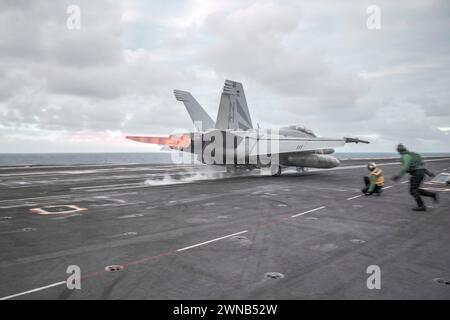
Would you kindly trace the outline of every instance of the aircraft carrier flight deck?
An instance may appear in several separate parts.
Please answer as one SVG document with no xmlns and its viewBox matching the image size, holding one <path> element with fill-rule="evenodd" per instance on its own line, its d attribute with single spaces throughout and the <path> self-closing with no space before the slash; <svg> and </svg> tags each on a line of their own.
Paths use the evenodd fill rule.
<svg viewBox="0 0 450 320">
<path fill-rule="evenodd" d="M 416 204 L 409 194 L 408 175 L 395 184 L 389 178 L 399 171 L 398 159 L 376 160 L 386 177 L 385 188 L 381 196 L 365 196 L 361 193 L 367 160 L 342 161 L 340 167 L 329 170 L 314 170 L 306 172 L 286 171 L 279 178 L 254 172 L 228 175 L 219 168 L 211 169 L 201 165 L 129 165 L 0 167 L 0 298 L 5 299 L 450 299 L 450 192 L 442 190 L 439 204 L 425 198 L 428 211 L 416 213 L 410 209 Z M 81 273 L 81 290 L 68 290 L 66 283 L 68 266 L 79 266 Z M 435 173 L 450 172 L 450 158 L 427 158 L 426 167 Z M 367 283 L 369 276 L 368 267 L 376 265 L 380 268 L 381 289 L 369 289 Z"/>
</svg>

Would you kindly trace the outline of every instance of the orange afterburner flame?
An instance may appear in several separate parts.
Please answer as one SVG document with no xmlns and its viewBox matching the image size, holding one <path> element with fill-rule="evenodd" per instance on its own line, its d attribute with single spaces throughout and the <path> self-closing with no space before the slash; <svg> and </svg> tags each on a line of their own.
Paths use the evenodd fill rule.
<svg viewBox="0 0 450 320">
<path fill-rule="evenodd" d="M 189 146 L 191 142 L 190 135 L 172 135 L 168 137 L 162 137 L 140 136 L 126 136 L 126 139 L 144 143 L 156 144 L 158 145 L 167 146 L 174 149 L 181 149 L 185 148 Z"/>
<path fill-rule="evenodd" d="M 154 137 L 136 136 L 126 136 L 126 140 L 127 139 L 143 143 L 157 144 L 160 145 L 168 145 L 169 139 L 168 137 Z"/>
<path fill-rule="evenodd" d="M 171 135 L 169 138 L 169 142 L 168 146 L 174 148 L 185 148 L 189 146 L 191 142 L 190 136 L 188 135 L 178 135 L 180 136 L 175 135 Z"/>
</svg>

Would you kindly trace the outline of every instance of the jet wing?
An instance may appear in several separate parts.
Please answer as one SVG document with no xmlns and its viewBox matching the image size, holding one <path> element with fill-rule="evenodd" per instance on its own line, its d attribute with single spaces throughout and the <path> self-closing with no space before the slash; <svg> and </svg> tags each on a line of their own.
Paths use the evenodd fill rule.
<svg viewBox="0 0 450 320">
<path fill-rule="evenodd" d="M 254 146 L 251 153 L 253 155 L 270 154 L 283 153 L 304 152 L 320 150 L 333 148 L 338 147 L 345 145 L 345 140 L 343 139 L 312 138 L 292 138 L 288 139 L 260 139 L 255 141 Z"/>
<path fill-rule="evenodd" d="M 283 135 L 271 134 L 260 134 L 256 131 L 249 134 L 248 132 L 242 131 L 233 133 L 234 134 L 240 137 L 241 143 L 248 143 L 248 150 L 250 150 L 250 156 L 285 153 L 306 152 L 335 148 L 344 146 L 347 143 L 370 143 L 365 141 L 354 138 L 326 138 L 304 137 L 287 137 Z"/>
</svg>

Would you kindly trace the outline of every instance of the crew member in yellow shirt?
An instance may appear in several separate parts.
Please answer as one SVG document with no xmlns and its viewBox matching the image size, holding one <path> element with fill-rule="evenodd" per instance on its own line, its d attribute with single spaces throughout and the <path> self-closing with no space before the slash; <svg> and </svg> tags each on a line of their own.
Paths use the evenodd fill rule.
<svg viewBox="0 0 450 320">
<path fill-rule="evenodd" d="M 380 195 L 382 191 L 382 189 L 384 185 L 384 177 L 381 169 L 377 167 L 377 166 L 374 162 L 370 162 L 367 167 L 370 172 L 369 175 L 364 177 L 365 186 L 362 190 L 363 193 L 368 196 L 373 194 Z"/>
</svg>

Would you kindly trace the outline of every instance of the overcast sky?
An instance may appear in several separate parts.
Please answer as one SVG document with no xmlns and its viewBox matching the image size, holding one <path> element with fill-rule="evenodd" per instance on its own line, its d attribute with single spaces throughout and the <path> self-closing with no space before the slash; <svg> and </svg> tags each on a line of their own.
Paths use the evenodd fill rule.
<svg viewBox="0 0 450 320">
<path fill-rule="evenodd" d="M 215 120 L 224 79 L 243 82 L 253 122 L 263 127 L 279 127 L 291 124 L 302 124 L 324 137 L 356 136 L 369 139 L 372 144 L 347 146 L 338 151 L 393 151 L 397 142 L 403 142 L 412 149 L 423 152 L 450 151 L 450 2 L 421 0 L 393 1 L 302 1 L 294 0 L 159 1 L 153 0 L 109 1 L 1 0 L 0 8 L 0 152 L 90 152 L 159 150 L 151 146 L 125 140 L 124 134 L 162 135 L 183 129 L 192 130 L 192 125 L 183 104 L 173 98 L 173 88 L 190 91 Z M 381 29 L 367 29 L 367 7 L 373 3 L 381 8 Z M 68 29 L 68 5 L 78 5 L 81 11 L 80 29 Z"/>
</svg>

